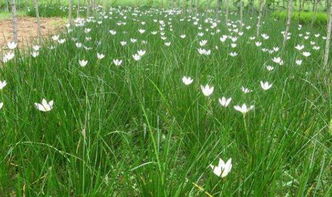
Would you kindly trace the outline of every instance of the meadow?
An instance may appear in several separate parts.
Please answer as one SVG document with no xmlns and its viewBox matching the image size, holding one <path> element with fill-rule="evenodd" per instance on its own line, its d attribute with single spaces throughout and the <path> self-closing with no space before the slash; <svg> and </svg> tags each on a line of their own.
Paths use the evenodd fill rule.
<svg viewBox="0 0 332 197">
<path fill-rule="evenodd" d="M 0 196 L 210 196 L 332 196 L 332 164 L 331 71 L 322 67 L 326 33 L 326 27 L 292 23 L 286 46 L 282 47 L 285 22 L 272 17 L 268 14 L 263 15 L 259 33 L 257 31 L 258 15 L 245 12 L 242 22 L 237 11 L 231 11 L 227 21 L 223 12 L 214 9 L 200 10 L 189 10 L 177 8 L 105 7 L 99 6 L 95 15 L 85 18 L 78 18 L 58 32 L 32 44 L 27 49 L 18 49 L 14 43 L 10 43 L 0 56 L 0 172 Z"/>
</svg>

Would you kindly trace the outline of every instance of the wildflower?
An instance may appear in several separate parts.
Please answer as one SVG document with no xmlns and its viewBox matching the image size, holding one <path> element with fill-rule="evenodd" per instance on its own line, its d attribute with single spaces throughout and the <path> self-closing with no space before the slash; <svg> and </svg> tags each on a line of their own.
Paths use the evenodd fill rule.
<svg viewBox="0 0 332 197">
<path fill-rule="evenodd" d="M 117 66 L 120 66 L 122 64 L 122 60 L 117 59 L 113 59 L 113 63 Z"/>
<path fill-rule="evenodd" d="M 133 55 L 132 56 L 135 61 L 137 61 L 141 60 L 141 56 L 137 54 L 135 54 Z"/>
<path fill-rule="evenodd" d="M 39 56 L 39 51 L 34 51 L 31 53 L 32 57 L 37 58 L 35 57 Z"/>
<path fill-rule="evenodd" d="M 0 102 L 0 109 L 4 108 L 3 107 L 3 102 Z"/>
<path fill-rule="evenodd" d="M 296 49 L 300 51 L 304 49 L 304 45 L 296 45 L 295 48 Z"/>
<path fill-rule="evenodd" d="M 219 101 L 220 105 L 224 106 L 222 107 L 227 107 L 230 103 L 232 99 L 233 98 L 227 98 L 223 97 L 220 99 L 219 97 Z"/>
<path fill-rule="evenodd" d="M 15 54 L 13 52 L 9 52 L 5 54 L 3 58 L 3 62 L 5 63 L 9 61 L 14 58 Z"/>
<path fill-rule="evenodd" d="M 137 53 L 139 56 L 144 56 L 146 52 L 145 50 L 138 50 Z"/>
<path fill-rule="evenodd" d="M 274 69 L 274 67 L 269 65 L 265 67 L 267 68 L 266 69 L 269 71 L 275 70 Z"/>
<path fill-rule="evenodd" d="M 97 53 L 97 58 L 100 60 L 104 58 L 106 56 L 103 54 Z"/>
<path fill-rule="evenodd" d="M 299 65 L 301 65 L 303 61 L 304 60 L 296 60 L 296 64 Z"/>
<path fill-rule="evenodd" d="M 218 176 L 219 177 L 223 178 L 227 176 L 231 170 L 232 168 L 232 162 L 231 158 L 225 163 L 220 157 L 219 161 L 218 166 L 213 166 L 211 163 L 210 166 L 212 169 L 214 174 Z"/>
<path fill-rule="evenodd" d="M 233 57 L 237 56 L 239 54 L 236 52 L 230 52 L 229 55 Z"/>
<path fill-rule="evenodd" d="M 40 111 L 47 112 L 52 110 L 54 102 L 52 101 L 54 100 L 52 100 L 48 102 L 44 99 L 43 98 L 41 104 L 39 103 L 34 103 L 35 107 Z"/>
<path fill-rule="evenodd" d="M 270 82 L 266 82 L 260 81 L 261 88 L 264 90 L 267 90 L 271 88 L 272 86 L 273 85 L 268 83 Z"/>
<path fill-rule="evenodd" d="M 165 42 L 164 45 L 166 46 L 170 46 L 171 44 L 171 42 Z"/>
<path fill-rule="evenodd" d="M 111 35 L 115 35 L 117 32 L 114 30 L 109 30 L 109 32 Z"/>
<path fill-rule="evenodd" d="M 282 65 L 284 64 L 283 60 L 279 57 L 274 57 L 272 60 L 273 62 L 277 64 Z"/>
<path fill-rule="evenodd" d="M 39 51 L 41 47 L 39 45 L 35 45 L 32 47 L 34 51 Z"/>
<path fill-rule="evenodd" d="M 252 105 L 248 107 L 246 106 L 248 105 L 244 104 L 241 106 L 238 105 L 234 106 L 234 109 L 244 114 L 245 114 L 250 111 L 254 109 L 254 105 Z"/>
<path fill-rule="evenodd" d="M 17 43 L 15 42 L 8 42 L 7 45 L 8 49 L 12 50 L 16 48 L 17 47 Z"/>
<path fill-rule="evenodd" d="M 81 67 L 85 67 L 87 65 L 88 61 L 86 60 L 79 60 L 79 63 Z"/>
<path fill-rule="evenodd" d="M 211 54 L 211 50 L 208 50 L 200 48 L 199 47 L 198 52 L 199 54 L 208 56 L 209 55 Z"/>
<path fill-rule="evenodd" d="M 190 85 L 193 81 L 194 80 L 190 77 L 184 76 L 182 78 L 182 82 L 186 85 Z"/>
<path fill-rule="evenodd" d="M 53 35 L 52 38 L 52 40 L 57 41 L 59 40 L 59 35 Z"/>
<path fill-rule="evenodd" d="M 303 52 L 302 55 L 306 57 L 308 57 L 312 54 L 309 52 Z"/>
<path fill-rule="evenodd" d="M 253 91 L 249 89 L 242 86 L 241 88 L 242 92 L 244 92 L 246 94 L 251 92 Z"/>
<path fill-rule="evenodd" d="M 7 82 L 5 81 L 0 81 L 0 90 L 2 90 L 7 84 Z"/>
<path fill-rule="evenodd" d="M 199 43 L 200 46 L 205 46 L 206 45 L 208 41 L 206 40 L 201 40 Z"/>
<path fill-rule="evenodd" d="M 201 85 L 201 89 L 203 94 L 208 97 L 209 96 L 213 93 L 214 89 L 214 88 L 212 85 L 211 88 L 208 84 L 205 86 Z"/>
</svg>

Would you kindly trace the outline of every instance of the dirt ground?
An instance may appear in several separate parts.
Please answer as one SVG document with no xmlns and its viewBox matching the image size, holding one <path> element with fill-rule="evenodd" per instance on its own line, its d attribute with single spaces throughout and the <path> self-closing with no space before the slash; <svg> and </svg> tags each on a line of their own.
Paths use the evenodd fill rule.
<svg viewBox="0 0 332 197">
<path fill-rule="evenodd" d="M 23 47 L 27 42 L 33 42 L 37 36 L 37 27 L 36 18 L 30 17 L 18 17 L 18 31 L 19 47 Z M 44 36 L 52 34 L 54 34 L 61 29 L 66 22 L 66 20 L 62 18 L 41 18 L 41 27 L 42 35 Z M 6 19 L 4 20 L 0 20 L 0 50 L 4 48 L 5 47 L 7 42 L 12 40 L 12 23 L 11 19 Z"/>
</svg>

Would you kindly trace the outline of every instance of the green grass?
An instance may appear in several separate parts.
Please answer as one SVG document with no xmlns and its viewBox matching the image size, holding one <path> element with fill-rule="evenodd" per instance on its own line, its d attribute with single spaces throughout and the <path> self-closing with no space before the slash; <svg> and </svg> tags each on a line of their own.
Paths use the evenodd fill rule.
<svg viewBox="0 0 332 197">
<path fill-rule="evenodd" d="M 292 16 L 292 20 L 297 21 L 302 24 L 311 24 L 311 23 L 315 25 L 326 25 L 328 20 L 327 14 L 323 12 L 313 13 L 315 12 L 293 12 Z M 277 11 L 272 14 L 274 18 L 285 20 L 287 19 L 287 11 Z"/>
<path fill-rule="evenodd" d="M 6 19 L 10 19 L 12 16 L 10 12 L 0 12 L 0 20 Z M 26 16 L 26 12 L 24 11 L 18 11 L 17 14 L 17 16 Z"/>
<path fill-rule="evenodd" d="M 113 8 L 110 18 L 98 18 L 89 22 L 83 27 L 73 27 L 71 33 L 61 33 L 60 38 L 67 40 L 61 45 L 49 39 L 43 41 L 39 57 L 24 56 L 22 51 L 15 50 L 16 57 L 1 67 L 0 81 L 5 80 L 9 84 L 0 91 L 0 100 L 4 105 L 0 112 L 0 197 L 12 193 L 31 196 L 206 196 L 198 187 L 215 196 L 328 196 L 331 192 L 331 134 L 328 129 L 331 119 L 331 89 L 330 74 L 321 69 L 324 41 L 321 37 L 317 38 L 313 34 L 325 35 L 325 30 L 304 25 L 300 31 L 294 22 L 291 29 L 293 35 L 284 49 L 273 54 L 263 53 L 260 49 L 281 46 L 284 24 L 269 17 L 263 19 L 262 33 L 270 35 L 269 40 L 257 39 L 264 43 L 259 48 L 248 38 L 256 34 L 256 17 L 246 16 L 244 23 L 252 29 L 243 29 L 244 35 L 238 38 L 236 48 L 231 48 L 229 38 L 224 44 L 218 39 L 223 35 L 237 36 L 235 32 L 229 32 L 223 17 L 212 12 L 172 14 L 156 9 Z M 233 168 L 227 177 L 221 178 L 214 175 L 209 167 L 210 163 L 217 164 L 219 157 L 225 160 L 232 158 Z M 54 100 L 54 108 L 48 112 L 40 112 L 33 105 L 43 99 Z M 243 115 L 232 107 L 243 103 L 255 105 L 255 109 Z M 216 88 L 210 97 L 204 97 L 199 85 L 211 84 Z M 303 51 L 310 51 L 312 56 L 305 58 L 293 47 L 298 44 L 305 44 Z M 232 97 L 231 105 L 225 108 L 217 102 L 221 96 Z M 264 92 L 259 85 L 260 81 L 268 81 L 274 84 L 270 90 Z M 134 61 L 132 55 L 141 49 L 147 51 L 140 61 Z M 184 76 L 191 76 L 194 80 L 191 85 L 185 86 L 180 79 Z M 211 55 L 206 57 L 197 53 L 198 48 L 211 49 Z M 274 57 L 281 57 L 285 63 L 281 66 L 270 61 Z M 111 62 L 115 59 L 121 59 L 125 62 L 119 68 Z M 241 91 L 241 85 L 250 88 L 253 92 L 245 94 Z M 298 35 L 311 32 L 310 39 L 306 40 Z M 80 67 L 78 60 L 88 60 L 86 67 Z M 105 53 L 105 59 L 97 60 L 96 53 Z M 312 49 L 311 41 L 322 48 L 317 51 Z M 77 42 L 82 43 L 91 50 L 76 47 Z M 200 40 L 209 40 L 206 46 L 199 47 Z M 295 65 L 295 59 L 303 59 L 302 66 Z M 160 31 L 165 32 L 166 41 L 161 40 Z M 217 27 L 213 29 L 208 21 L 217 22 Z M 273 71 L 266 71 L 267 64 L 275 67 Z M 160 23 L 154 19 L 166 21 L 161 30 Z M 238 56 L 232 57 L 227 54 L 238 51 Z M 108 30 L 117 30 L 117 35 L 111 35 Z M 236 22 L 238 15 L 232 14 L 231 19 Z M 121 46 L 120 41 L 128 41 L 127 46 Z M 138 29 L 146 29 L 144 34 L 139 34 Z M 138 39 L 137 43 L 131 43 L 130 38 Z M 238 29 L 238 24 L 233 22 L 233 29 Z M 158 35 L 152 35 L 150 31 L 159 31 Z M 194 26 L 193 21 L 197 16 L 198 24 Z M 85 28 L 90 28 L 92 32 L 84 33 Z M 180 34 L 187 34 L 185 39 L 180 38 Z M 198 32 L 206 32 L 201 38 Z M 169 41 L 172 46 L 163 45 Z M 127 22 L 119 26 L 117 22 Z"/>
</svg>

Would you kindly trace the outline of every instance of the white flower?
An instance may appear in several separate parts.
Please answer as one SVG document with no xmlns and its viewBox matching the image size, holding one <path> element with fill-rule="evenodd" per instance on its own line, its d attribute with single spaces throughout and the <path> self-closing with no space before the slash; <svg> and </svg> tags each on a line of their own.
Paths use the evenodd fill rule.
<svg viewBox="0 0 332 197">
<path fill-rule="evenodd" d="M 250 93 L 253 91 L 249 89 L 242 86 L 241 88 L 242 92 L 246 93 L 244 94 Z"/>
<path fill-rule="evenodd" d="M 200 46 L 205 46 L 206 45 L 208 41 L 206 40 L 201 40 L 199 43 Z"/>
<path fill-rule="evenodd" d="M 2 90 L 7 84 L 7 82 L 5 81 L 0 81 L 0 90 Z"/>
<path fill-rule="evenodd" d="M 122 64 L 122 60 L 117 59 L 113 59 L 113 63 L 117 66 L 120 66 Z"/>
<path fill-rule="evenodd" d="M 32 47 L 34 51 L 39 51 L 40 48 L 42 48 L 38 45 L 35 45 Z"/>
<path fill-rule="evenodd" d="M 301 65 L 303 61 L 304 60 L 296 60 L 296 64 L 299 65 Z"/>
<path fill-rule="evenodd" d="M 267 68 L 266 69 L 269 71 L 275 70 L 274 69 L 274 67 L 269 65 L 265 67 Z"/>
<path fill-rule="evenodd" d="M 231 47 L 233 48 L 237 47 L 237 44 L 235 43 L 231 43 Z"/>
<path fill-rule="evenodd" d="M 111 35 L 115 35 L 117 32 L 114 30 L 109 30 L 109 32 Z"/>
<path fill-rule="evenodd" d="M 236 52 L 230 52 L 229 55 L 233 57 L 237 56 L 239 54 Z"/>
<path fill-rule="evenodd" d="M 182 82 L 186 85 L 190 85 L 193 81 L 194 80 L 190 77 L 184 76 L 182 78 Z"/>
<path fill-rule="evenodd" d="M 3 102 L 0 102 L 0 109 L 4 108 L 3 107 Z"/>
<path fill-rule="evenodd" d="M 97 58 L 100 60 L 104 58 L 106 56 L 103 54 L 97 53 Z"/>
<path fill-rule="evenodd" d="M 5 63 L 9 61 L 15 57 L 15 54 L 13 52 L 9 52 L 5 54 L 3 58 L 3 62 Z"/>
<path fill-rule="evenodd" d="M 255 45 L 258 47 L 262 45 L 262 42 L 255 42 Z"/>
<path fill-rule="evenodd" d="M 208 50 L 200 48 L 199 47 L 198 52 L 199 54 L 208 56 L 209 55 L 211 54 L 211 50 Z"/>
<path fill-rule="evenodd" d="M 12 50 L 16 48 L 17 47 L 17 43 L 15 42 L 8 42 L 7 45 L 8 49 Z"/>
<path fill-rule="evenodd" d="M 309 52 L 303 52 L 302 55 L 306 57 L 308 57 L 312 54 Z"/>
<path fill-rule="evenodd" d="M 272 60 L 273 62 L 277 64 L 282 65 L 284 64 L 283 60 L 279 57 L 274 57 Z"/>
<path fill-rule="evenodd" d="M 273 85 L 268 83 L 270 82 L 266 82 L 260 81 L 261 88 L 264 90 L 267 90 L 271 88 L 272 86 Z"/>
<path fill-rule="evenodd" d="M 136 43 L 137 41 L 137 39 L 132 38 L 129 40 L 133 43 Z"/>
<path fill-rule="evenodd" d="M 208 84 L 205 86 L 201 85 L 201 88 L 202 92 L 205 96 L 209 96 L 213 93 L 214 89 L 214 88 L 212 85 L 211 88 Z"/>
<path fill-rule="evenodd" d="M 210 164 L 210 166 L 212 169 L 214 174 L 218 176 L 219 177 L 223 178 L 227 176 L 231 170 L 232 168 L 232 162 L 231 158 L 225 163 L 220 157 L 219 161 L 218 166 L 213 166 L 215 165 Z"/>
<path fill-rule="evenodd" d="M 52 40 L 56 41 L 59 40 L 59 35 L 53 35 L 52 38 Z"/>
<path fill-rule="evenodd" d="M 59 44 L 63 44 L 66 40 L 67 39 L 59 39 L 58 42 Z"/>
<path fill-rule="evenodd" d="M 171 42 L 165 42 L 164 45 L 166 46 L 170 46 L 171 44 Z"/>
<path fill-rule="evenodd" d="M 132 55 L 132 56 L 135 61 L 137 61 L 141 60 L 141 56 L 139 54 L 136 54 Z"/>
<path fill-rule="evenodd" d="M 179 37 L 183 39 L 187 37 L 186 36 L 185 34 L 181 34 L 183 35 L 179 35 L 181 36 Z"/>
<path fill-rule="evenodd" d="M 139 56 L 144 56 L 146 52 L 145 50 L 138 50 L 137 53 Z"/>
<path fill-rule="evenodd" d="M 127 45 L 127 42 L 126 41 L 122 41 L 119 43 L 123 46 Z"/>
<path fill-rule="evenodd" d="M 139 29 L 139 31 L 138 29 L 139 33 L 143 34 L 144 32 L 145 34 L 145 30 L 143 29 Z"/>
<path fill-rule="evenodd" d="M 296 45 L 295 48 L 296 49 L 300 51 L 304 49 L 304 45 Z"/>
<path fill-rule="evenodd" d="M 52 100 L 48 102 L 44 99 L 43 98 L 41 104 L 37 103 L 34 103 L 35 107 L 40 111 L 47 112 L 51 110 L 52 110 L 54 102 L 52 101 L 54 100 Z"/>
<path fill-rule="evenodd" d="M 246 104 L 244 104 L 241 106 L 238 105 L 234 106 L 234 109 L 244 114 L 248 112 L 249 112 L 249 111 L 254 109 L 254 106 L 252 105 L 249 107 L 248 108 Z"/>
<path fill-rule="evenodd" d="M 88 61 L 86 60 L 79 60 L 79 63 L 81 67 L 85 67 L 87 65 Z"/>
<path fill-rule="evenodd" d="M 39 56 L 39 51 L 34 51 L 31 53 L 32 57 L 37 58 L 35 57 Z"/>
<path fill-rule="evenodd" d="M 230 103 L 232 99 L 233 98 L 227 98 L 223 97 L 220 99 L 219 97 L 219 101 L 220 105 L 224 106 L 222 107 L 227 107 Z"/>
<path fill-rule="evenodd" d="M 81 48 L 82 47 L 82 43 L 79 42 L 75 43 L 75 44 L 77 48 Z"/>
</svg>

